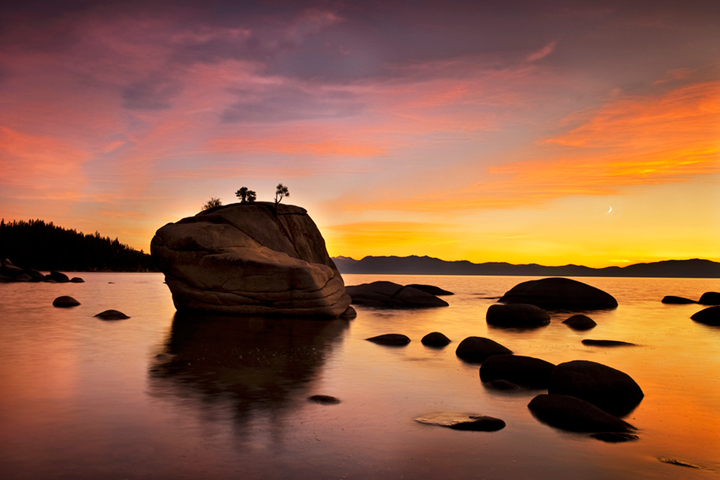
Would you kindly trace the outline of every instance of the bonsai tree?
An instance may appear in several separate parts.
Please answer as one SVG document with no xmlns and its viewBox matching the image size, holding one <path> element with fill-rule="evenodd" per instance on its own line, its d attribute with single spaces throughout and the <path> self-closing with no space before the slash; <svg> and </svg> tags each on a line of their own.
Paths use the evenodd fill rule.
<svg viewBox="0 0 720 480">
<path fill-rule="evenodd" d="M 284 186 L 281 182 L 277 187 L 276 189 L 275 200 L 275 204 L 276 206 L 281 202 L 282 198 L 290 196 L 289 192 L 288 187 Z"/>
<path fill-rule="evenodd" d="M 244 186 L 235 192 L 237 197 L 241 200 L 241 204 L 252 204 L 256 199 L 256 195 L 255 191 L 250 190 Z"/>
<path fill-rule="evenodd" d="M 206 210 L 217 207 L 221 206 L 222 204 L 221 200 L 218 198 L 213 197 L 203 205 L 202 208 L 203 211 Z"/>
</svg>

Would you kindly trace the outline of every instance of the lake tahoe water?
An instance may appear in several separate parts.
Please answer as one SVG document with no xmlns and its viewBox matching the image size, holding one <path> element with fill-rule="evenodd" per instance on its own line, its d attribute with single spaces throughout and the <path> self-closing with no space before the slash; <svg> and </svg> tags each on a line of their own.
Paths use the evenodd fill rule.
<svg viewBox="0 0 720 480">
<path fill-rule="evenodd" d="M 83 273 L 84 284 L 0 284 L 0 479 L 161 479 L 228 478 L 367 479 L 480 478 L 497 479 L 718 478 L 720 474 L 720 328 L 698 324 L 689 318 L 704 306 L 661 304 L 665 294 L 698 299 L 705 291 L 720 291 L 719 279 L 576 278 L 611 293 L 619 302 L 618 309 L 588 313 L 599 325 L 591 331 L 577 332 L 560 323 L 572 313 L 553 313 L 550 326 L 533 330 L 499 329 L 486 325 L 485 313 L 494 300 L 526 277 L 344 275 L 346 286 L 378 280 L 436 285 L 454 292 L 445 308 L 409 311 L 380 310 L 357 307 L 357 319 L 325 321 L 252 317 L 217 317 L 177 314 L 161 273 Z M 557 363 L 580 359 L 600 362 L 629 374 L 646 393 L 638 407 L 623 419 L 639 428 L 637 441 L 614 444 L 547 426 L 533 417 L 526 405 L 540 390 L 501 392 L 483 387 L 476 365 L 464 363 L 454 355 L 456 346 L 467 336 L 486 336 L 521 354 Z M 503 419 L 508 425 L 497 433 L 458 431 L 416 422 L 415 418 L 440 411 L 488 415 Z M 383 347 L 364 340 L 383 333 L 403 333 L 413 340 L 407 347 Z M 440 331 L 454 341 L 443 350 L 424 347 L 419 339 L 433 331 Z M 583 346 L 584 338 L 619 340 L 638 344 L 632 347 L 608 348 Z M 106 309 L 118 309 L 132 318 L 120 321 L 102 321 L 92 316 Z M 69 294 L 82 304 L 69 310 L 52 307 L 52 299 Z M 314 394 L 336 396 L 341 404 L 324 405 L 307 401 Z M 699 467 L 680 466 L 660 460 L 672 459 Z"/>
</svg>

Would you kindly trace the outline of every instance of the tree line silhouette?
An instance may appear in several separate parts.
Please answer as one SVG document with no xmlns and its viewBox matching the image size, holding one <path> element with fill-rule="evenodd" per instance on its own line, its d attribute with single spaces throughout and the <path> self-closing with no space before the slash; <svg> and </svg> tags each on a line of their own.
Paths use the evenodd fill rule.
<svg viewBox="0 0 720 480">
<path fill-rule="evenodd" d="M 41 220 L 17 221 L 5 222 L 3 218 L 0 222 L 0 259 L 8 259 L 16 266 L 44 271 L 50 270 L 79 271 L 157 271 L 151 256 L 142 250 L 138 251 L 109 237 L 102 237 L 97 231 L 93 234 L 84 234 L 73 229 L 67 229 Z"/>
</svg>

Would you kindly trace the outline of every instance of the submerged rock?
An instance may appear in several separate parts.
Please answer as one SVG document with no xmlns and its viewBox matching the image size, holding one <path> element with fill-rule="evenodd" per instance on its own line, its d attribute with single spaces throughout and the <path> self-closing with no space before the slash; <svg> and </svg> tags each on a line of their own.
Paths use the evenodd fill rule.
<svg viewBox="0 0 720 480">
<path fill-rule="evenodd" d="M 435 347 L 443 347 L 448 345 L 451 341 L 448 337 L 443 334 L 439 332 L 433 332 L 426 335 L 421 339 L 421 343 L 426 346 Z"/>
<path fill-rule="evenodd" d="M 323 237 L 305 210 L 299 207 L 265 202 L 250 204 L 236 204 L 215 208 L 164 226 L 157 231 L 151 245 L 152 256 L 163 273 L 178 311 L 204 311 L 233 314 L 271 314 L 332 317 L 337 317 L 345 312 L 350 303 L 341 275 L 327 253 Z"/>
<path fill-rule="evenodd" d="M 99 318 L 103 320 L 118 320 L 129 319 L 130 317 L 121 312 L 117 310 L 109 309 L 95 315 L 95 317 Z"/>
<path fill-rule="evenodd" d="M 482 365 L 479 372 L 482 382 L 490 382 L 498 380 L 504 380 L 519 385 L 531 388 L 547 388 L 549 380 L 555 365 L 544 360 L 531 357 L 511 355 L 498 355 L 488 358 Z"/>
<path fill-rule="evenodd" d="M 61 296 L 56 298 L 53 302 L 53 306 L 57 307 L 64 308 L 79 306 L 80 302 L 73 298 L 69 296 Z"/>
<path fill-rule="evenodd" d="M 628 346 L 636 346 L 636 344 L 628 342 L 612 340 L 583 339 L 582 342 L 584 345 L 593 346 L 609 347 Z"/>
<path fill-rule="evenodd" d="M 545 309 L 558 310 L 591 310 L 616 308 L 618 304 L 614 297 L 595 287 L 573 280 L 565 278 L 547 278 L 524 282 L 517 285 L 503 295 L 499 301 L 506 303 L 522 303 L 531 304 Z"/>
<path fill-rule="evenodd" d="M 698 312 L 691 316 L 691 319 L 697 322 L 713 326 L 720 326 L 720 306 L 712 306 Z"/>
<path fill-rule="evenodd" d="M 456 355 L 461 359 L 467 362 L 474 363 L 481 363 L 492 356 L 497 355 L 507 355 L 512 354 L 511 350 L 492 340 L 484 337 L 471 336 L 464 339 L 458 346 L 456 350 Z"/>
<path fill-rule="evenodd" d="M 539 420 L 551 426 L 572 432 L 612 432 L 629 433 L 637 430 L 632 425 L 606 412 L 586 401 L 572 396 L 552 394 L 541 394 L 532 399 L 528 407 Z"/>
<path fill-rule="evenodd" d="M 682 297 L 669 295 L 671 296 L 665 296 L 662 300 L 661 302 L 665 304 L 689 304 L 698 303 L 693 300 Z"/>
<path fill-rule="evenodd" d="M 491 432 L 503 429 L 507 425 L 504 421 L 498 418 L 488 416 L 472 414 L 436 413 L 414 419 L 420 423 L 445 427 L 457 430 L 472 431 L 482 431 Z"/>
<path fill-rule="evenodd" d="M 392 282 L 384 281 L 378 281 L 371 283 L 346 287 L 346 292 L 352 299 L 352 303 L 379 308 L 408 309 L 441 307 L 448 306 L 447 302 L 433 295 L 409 286 L 403 286 Z"/>
<path fill-rule="evenodd" d="M 618 432 L 603 432 L 590 435 L 591 437 L 604 442 L 609 443 L 622 443 L 624 442 L 638 440 L 639 437 L 635 434 Z"/>
<path fill-rule="evenodd" d="M 569 328 L 580 331 L 588 330 L 593 328 L 598 324 L 588 316 L 582 314 L 578 314 L 570 317 L 564 321 L 562 323 L 568 326 Z"/>
<path fill-rule="evenodd" d="M 591 403 L 602 409 L 615 414 L 624 414 L 632 410 L 642 399 L 644 395 L 638 384 L 626 373 L 596 362 L 581 360 L 576 360 L 557 365 L 551 374 L 548 389 L 549 394 L 567 395 L 579 398 Z"/>
<path fill-rule="evenodd" d="M 486 315 L 486 320 L 488 324 L 498 327 L 513 328 L 528 328 L 544 326 L 550 324 L 550 315 L 544 310 L 534 305 L 518 303 L 504 305 L 502 304 L 491 305 L 488 309 Z"/>
<path fill-rule="evenodd" d="M 326 395 L 313 395 L 308 398 L 308 400 L 317 403 L 325 405 L 333 405 L 341 403 L 339 399 L 335 397 Z"/>
<path fill-rule="evenodd" d="M 393 333 L 389 334 L 385 334 L 374 337 L 368 338 L 366 340 L 377 344 L 389 346 L 404 346 L 410 343 L 410 338 L 402 334 L 396 334 Z"/>
</svg>

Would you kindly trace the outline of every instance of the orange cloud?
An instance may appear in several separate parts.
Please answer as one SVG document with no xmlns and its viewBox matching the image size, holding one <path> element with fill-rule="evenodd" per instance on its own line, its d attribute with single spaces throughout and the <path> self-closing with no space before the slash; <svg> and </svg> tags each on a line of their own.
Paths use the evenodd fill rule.
<svg viewBox="0 0 720 480">
<path fill-rule="evenodd" d="M 351 143 L 338 139 L 326 139 L 321 141 L 309 140 L 291 136 L 285 135 L 278 138 L 256 139 L 229 138 L 212 140 L 208 144 L 209 148 L 214 152 L 222 153 L 251 151 L 262 152 L 271 152 L 292 155 L 342 156 L 363 157 L 370 157 L 380 155 L 386 152 L 386 147 L 374 144 Z"/>
</svg>

